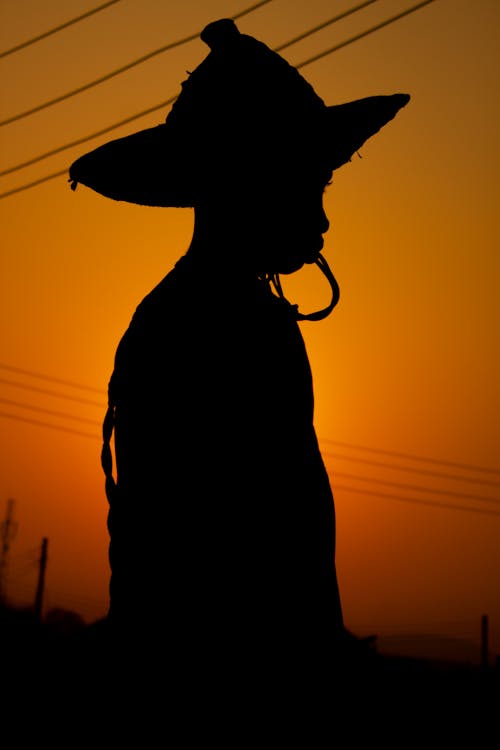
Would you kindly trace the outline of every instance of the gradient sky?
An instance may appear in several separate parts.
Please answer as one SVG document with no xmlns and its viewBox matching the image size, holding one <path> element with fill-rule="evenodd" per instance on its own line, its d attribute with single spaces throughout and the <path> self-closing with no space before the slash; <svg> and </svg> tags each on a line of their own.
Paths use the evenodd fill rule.
<svg viewBox="0 0 500 750">
<path fill-rule="evenodd" d="M 411 103 L 336 174 L 324 202 L 331 226 L 323 250 L 341 286 L 341 302 L 325 322 L 301 324 L 313 371 L 316 400 L 316 426 L 335 495 L 338 530 L 337 564 L 346 624 L 357 633 L 438 633 L 478 639 L 482 613 L 490 616 L 492 650 L 500 653 L 500 413 L 498 335 L 500 319 L 498 229 L 500 5 L 497 0 L 435 0 L 414 13 L 300 69 L 328 105 L 376 94 L 411 93 Z M 100 462 L 100 427 L 115 348 L 139 301 L 168 271 L 189 245 L 193 216 L 189 209 L 153 209 L 112 202 L 81 186 L 72 193 L 64 175 L 0 199 L 2 235 L 0 289 L 0 520 L 11 497 L 19 527 L 10 547 L 7 592 L 17 602 L 33 601 L 42 537 L 49 539 L 45 605 L 72 608 L 91 620 L 106 613 L 108 584 L 106 506 Z M 209 21 L 236 14 L 253 3 L 242 0 L 123 1 L 38 43 L 0 59 L 2 90 L 0 117 L 3 121 L 97 78 L 175 40 L 199 32 Z M 209 51 L 196 39 L 68 100 L 0 127 L 1 171 L 86 136 L 177 95 L 180 83 Z M 320 0 L 274 0 L 238 21 L 239 29 L 275 47 L 358 3 Z M 0 52 L 98 6 L 99 2 L 21 0 L 0 5 Z M 281 52 L 296 65 L 416 5 L 416 0 L 381 0 Z M 125 126 L 0 178 L 1 194 L 68 167 L 75 158 L 105 141 L 160 123 L 169 111 L 166 106 Z M 316 270 L 309 268 L 283 280 L 285 292 L 305 310 L 325 305 L 329 288 Z"/>
</svg>

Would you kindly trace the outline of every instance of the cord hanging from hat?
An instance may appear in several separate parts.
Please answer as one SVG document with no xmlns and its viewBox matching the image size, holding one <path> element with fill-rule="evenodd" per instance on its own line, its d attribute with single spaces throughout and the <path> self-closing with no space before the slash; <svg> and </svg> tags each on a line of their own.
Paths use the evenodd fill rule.
<svg viewBox="0 0 500 750">
<path fill-rule="evenodd" d="M 286 298 L 283 291 L 280 279 L 279 274 L 273 274 L 266 279 L 274 288 L 278 297 L 282 299 L 295 309 L 295 316 L 298 321 L 304 320 L 317 321 L 324 319 L 331 313 L 338 302 L 340 297 L 340 290 L 337 282 L 325 258 L 320 253 L 315 263 L 325 276 L 330 284 L 332 293 L 332 297 L 328 306 L 317 311 L 308 314 L 300 313 L 298 309 L 298 305 L 292 305 Z"/>
</svg>

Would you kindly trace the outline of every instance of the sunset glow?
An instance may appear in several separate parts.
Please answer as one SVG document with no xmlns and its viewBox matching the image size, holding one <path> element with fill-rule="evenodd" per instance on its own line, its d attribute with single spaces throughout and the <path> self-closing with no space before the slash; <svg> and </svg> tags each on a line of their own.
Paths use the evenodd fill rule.
<svg viewBox="0 0 500 750">
<path fill-rule="evenodd" d="M 377 94 L 409 92 L 412 101 L 346 165 L 336 172 L 324 200 L 330 224 L 323 251 L 339 283 L 342 297 L 333 314 L 322 322 L 300 324 L 314 373 L 316 427 L 335 497 L 337 520 L 337 565 L 346 625 L 357 633 L 436 633 L 479 640 L 480 615 L 490 615 L 492 651 L 500 654 L 500 518 L 499 279 L 498 224 L 500 5 L 494 0 L 438 0 L 300 69 L 328 105 Z M 168 106 L 107 133 L 0 178 L 0 209 L 3 238 L 0 281 L 0 522 L 12 497 L 18 530 L 10 545 L 6 583 L 7 595 L 19 604 L 33 601 L 41 539 L 50 539 L 45 607 L 59 606 L 80 612 L 88 622 L 103 616 L 108 606 L 107 507 L 100 464 L 101 426 L 116 346 L 140 300 L 156 285 L 188 247 L 193 226 L 192 209 L 155 209 L 113 202 L 80 185 L 73 193 L 64 175 L 7 196 L 7 192 L 64 169 L 78 156 L 109 140 L 164 121 Z M 0 59 L 3 84 L 0 120 L 4 120 L 95 79 L 169 43 L 200 31 L 209 21 L 234 15 L 250 5 L 241 0 L 125 1 L 25 49 Z M 144 111 L 178 93 L 180 84 L 208 52 L 199 39 L 159 55 L 75 97 L 0 127 L 1 171 Z M 274 0 L 238 20 L 238 27 L 274 48 L 354 5 L 346 2 Z M 21 0 L 1 8 L 0 50 L 6 50 L 99 4 L 90 2 Z M 398 0 L 382 0 L 316 33 L 280 53 L 295 65 L 417 4 Z M 315 268 L 307 267 L 282 281 L 288 298 L 307 311 L 328 304 L 329 287 Z"/>
</svg>

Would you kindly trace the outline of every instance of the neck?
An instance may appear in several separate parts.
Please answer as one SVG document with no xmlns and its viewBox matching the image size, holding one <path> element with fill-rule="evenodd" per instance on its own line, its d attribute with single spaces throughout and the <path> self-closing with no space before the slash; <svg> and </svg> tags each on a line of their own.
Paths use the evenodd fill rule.
<svg viewBox="0 0 500 750">
<path fill-rule="evenodd" d="M 226 268 L 229 272 L 253 278 L 257 275 L 248 260 L 252 257 L 251 248 L 246 247 L 244 227 L 237 221 L 235 212 L 217 203 L 208 207 L 204 206 L 196 207 L 193 234 L 191 242 L 186 255 L 199 265 L 207 268 L 208 273 L 212 268 L 216 273 L 223 273 Z"/>
</svg>

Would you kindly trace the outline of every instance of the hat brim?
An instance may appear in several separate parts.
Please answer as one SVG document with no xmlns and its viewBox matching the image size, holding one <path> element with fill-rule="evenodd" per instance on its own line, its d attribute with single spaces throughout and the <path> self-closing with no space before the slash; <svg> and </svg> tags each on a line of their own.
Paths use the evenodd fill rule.
<svg viewBox="0 0 500 750">
<path fill-rule="evenodd" d="M 409 102 L 410 98 L 409 94 L 394 94 L 383 96 L 374 96 L 339 105 L 327 107 L 327 131 L 331 146 L 329 153 L 330 160 L 329 165 L 333 171 L 348 162 L 367 140 L 377 133 L 389 122 L 394 118 L 401 108 Z"/>
<path fill-rule="evenodd" d="M 164 123 L 109 142 L 82 156 L 71 165 L 69 175 L 73 190 L 80 183 L 113 200 L 154 207 L 192 207 L 195 202 L 194 196 L 196 189 L 194 173 L 185 144 L 179 143 L 178 134 L 170 128 L 168 120 Z M 344 104 L 326 107 L 321 137 L 325 141 L 321 151 L 324 156 L 325 166 L 333 171 L 348 162 L 367 140 L 381 130 L 408 102 L 410 98 L 406 93 L 368 97 Z"/>
<path fill-rule="evenodd" d="M 73 163 L 68 171 L 73 190 L 79 182 L 108 198 L 146 206 L 165 207 L 187 207 L 192 205 L 192 187 L 188 183 L 188 176 L 180 167 L 180 158 L 179 151 L 165 123 L 109 142 L 82 156 Z"/>
</svg>

